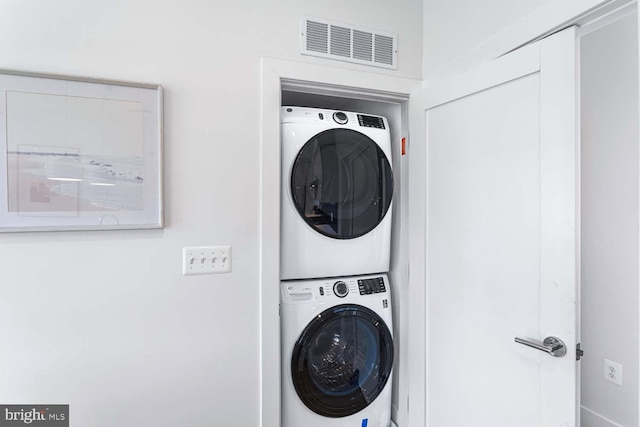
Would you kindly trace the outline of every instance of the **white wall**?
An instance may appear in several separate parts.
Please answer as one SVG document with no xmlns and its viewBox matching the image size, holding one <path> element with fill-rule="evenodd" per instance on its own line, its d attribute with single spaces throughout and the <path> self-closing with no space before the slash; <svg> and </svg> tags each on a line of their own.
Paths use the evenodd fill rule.
<svg viewBox="0 0 640 427">
<path fill-rule="evenodd" d="M 583 37 L 581 41 L 582 115 L 582 343 L 585 353 L 582 363 L 582 427 L 638 426 L 638 338 L 639 230 L 638 226 L 639 210 L 638 72 L 637 18 L 635 14 Z M 619 386 L 604 380 L 604 358 L 623 364 L 623 385 Z"/>
<path fill-rule="evenodd" d="M 260 57 L 266 56 L 411 78 L 421 78 L 422 1 L 406 0 L 402 3 L 369 0 L 309 2 L 278 0 L 231 2 L 196 0 L 180 1 L 118 0 L 107 3 L 94 0 L 25 1 L 2 0 L 0 18 L 0 68 L 157 83 L 165 87 L 165 230 L 0 234 L 0 334 L 3 344 L 0 353 L 0 403 L 70 403 L 73 426 L 186 426 L 219 425 L 254 426 L 259 424 L 259 294 L 258 277 Z M 298 55 L 299 20 L 302 13 L 399 33 L 399 70 L 383 70 Z M 188 245 L 230 244 L 233 248 L 233 272 L 227 275 L 182 277 L 181 272 L 181 248 Z"/>
<path fill-rule="evenodd" d="M 546 3 L 546 0 L 488 0 L 484 1 L 470 0 L 424 0 L 424 78 L 428 81 L 442 74 L 453 67 L 458 59 L 492 38 L 515 22 L 525 17 Z"/>
<path fill-rule="evenodd" d="M 534 40 L 572 25 L 582 25 L 592 20 L 596 16 L 600 17 L 621 6 L 631 4 L 636 0 L 564 0 L 560 1 L 538 0 L 490 0 L 479 2 L 472 0 L 458 0 L 454 2 L 445 0 L 424 0 L 424 65 L 423 74 L 426 86 L 437 84 L 437 80 L 450 74 L 463 71 L 480 63 L 489 61 Z"/>
</svg>

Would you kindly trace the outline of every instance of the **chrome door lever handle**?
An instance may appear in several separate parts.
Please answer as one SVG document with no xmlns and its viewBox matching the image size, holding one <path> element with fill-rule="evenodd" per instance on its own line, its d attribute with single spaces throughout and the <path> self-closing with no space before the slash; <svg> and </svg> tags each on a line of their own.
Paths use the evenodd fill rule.
<svg viewBox="0 0 640 427">
<path fill-rule="evenodd" d="M 563 341 L 556 337 L 551 336 L 544 339 L 543 343 L 528 340 L 517 337 L 515 337 L 515 342 L 521 344 L 528 346 L 547 353 L 554 357 L 564 357 L 567 351 L 566 347 Z"/>
</svg>

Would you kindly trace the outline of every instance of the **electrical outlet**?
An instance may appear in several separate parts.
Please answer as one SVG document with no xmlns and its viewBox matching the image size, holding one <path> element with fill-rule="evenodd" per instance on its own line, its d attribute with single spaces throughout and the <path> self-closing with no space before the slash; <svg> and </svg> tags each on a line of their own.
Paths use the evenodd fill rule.
<svg viewBox="0 0 640 427">
<path fill-rule="evenodd" d="M 231 246 L 204 246 L 200 247 L 183 247 L 183 275 L 215 274 L 222 273 L 227 273 L 231 271 Z"/>
<path fill-rule="evenodd" d="M 618 385 L 622 385 L 622 365 L 613 361 L 604 358 L 604 376 L 606 380 Z"/>
</svg>

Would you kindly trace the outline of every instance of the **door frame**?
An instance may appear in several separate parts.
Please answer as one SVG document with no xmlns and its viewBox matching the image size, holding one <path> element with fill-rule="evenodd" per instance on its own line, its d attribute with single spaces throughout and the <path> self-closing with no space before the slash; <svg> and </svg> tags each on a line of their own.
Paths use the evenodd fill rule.
<svg viewBox="0 0 640 427">
<path fill-rule="evenodd" d="M 260 157 L 260 255 L 259 276 L 260 286 L 260 425 L 264 427 L 280 427 L 280 349 L 279 290 L 280 276 L 279 272 L 280 224 L 281 167 L 280 154 L 280 114 L 281 94 L 283 90 L 385 103 L 407 104 L 411 92 L 422 83 L 418 80 L 364 71 L 364 67 L 348 69 L 301 63 L 271 58 L 262 58 L 261 66 Z M 424 299 L 419 297 L 422 288 L 419 281 L 411 280 L 408 286 L 412 294 L 416 293 L 418 297 L 409 300 L 416 307 L 409 307 L 406 324 L 415 325 L 409 335 L 415 339 L 406 339 L 400 349 L 410 360 L 405 363 L 409 366 L 421 367 L 420 345 L 424 332 L 425 319 L 423 310 L 419 310 Z M 401 395 L 418 396 L 415 400 L 424 402 L 424 376 L 412 371 L 412 382 L 401 391 Z M 409 425 L 424 425 L 424 417 L 408 421 Z M 417 409 L 411 412 L 419 416 L 425 411 L 419 409 L 419 403 L 415 403 Z M 410 259 L 407 265 L 421 265 Z M 404 129 L 403 135 L 408 135 L 408 129 Z M 409 408 L 402 408 L 407 414 Z"/>
</svg>

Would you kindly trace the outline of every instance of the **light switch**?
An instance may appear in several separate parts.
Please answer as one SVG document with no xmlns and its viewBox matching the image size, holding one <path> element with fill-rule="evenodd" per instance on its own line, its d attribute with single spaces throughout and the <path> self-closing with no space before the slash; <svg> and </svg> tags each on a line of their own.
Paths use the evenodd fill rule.
<svg viewBox="0 0 640 427">
<path fill-rule="evenodd" d="M 227 273 L 231 271 L 231 246 L 203 246 L 199 247 L 183 247 L 183 275 L 214 274 L 223 273 Z"/>
</svg>

